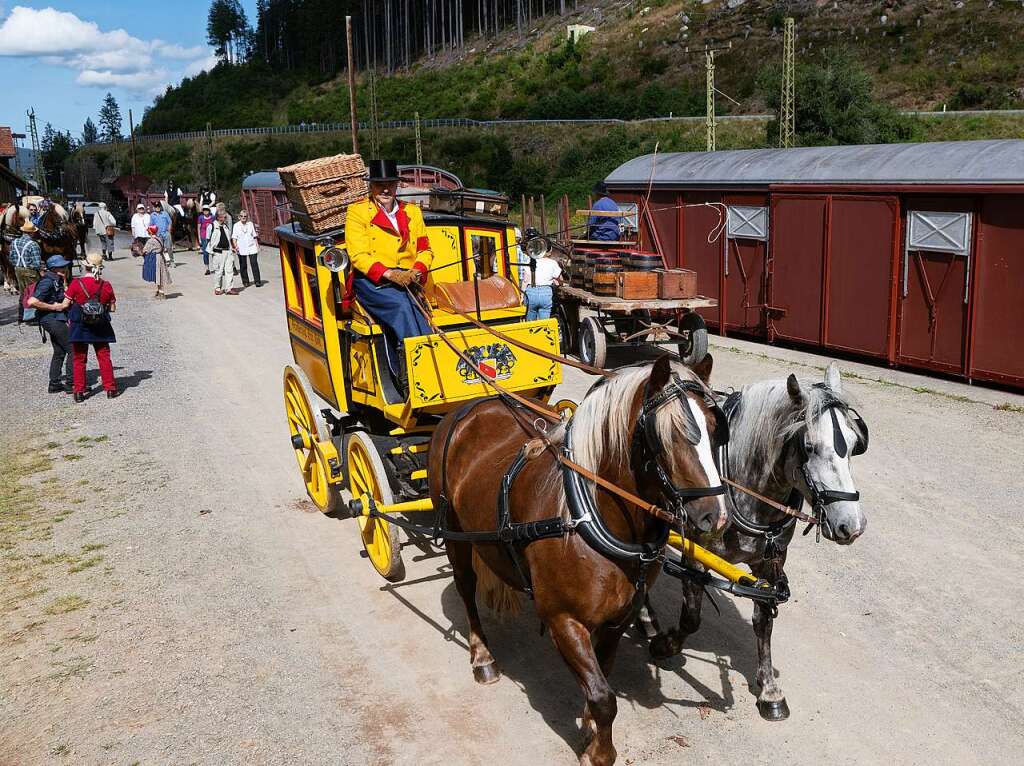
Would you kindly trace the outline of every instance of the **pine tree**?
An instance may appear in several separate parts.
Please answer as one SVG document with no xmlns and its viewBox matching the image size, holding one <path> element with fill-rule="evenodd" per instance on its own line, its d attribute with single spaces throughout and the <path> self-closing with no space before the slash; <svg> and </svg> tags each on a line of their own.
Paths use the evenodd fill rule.
<svg viewBox="0 0 1024 766">
<path fill-rule="evenodd" d="M 110 92 L 105 97 L 102 103 L 99 115 L 99 119 L 100 135 L 104 141 L 111 142 L 121 139 L 122 118 L 119 106 Z"/>
<path fill-rule="evenodd" d="M 96 143 L 99 138 L 99 132 L 97 126 L 91 119 L 91 117 L 87 117 L 82 129 L 82 144 L 89 144 Z"/>
</svg>

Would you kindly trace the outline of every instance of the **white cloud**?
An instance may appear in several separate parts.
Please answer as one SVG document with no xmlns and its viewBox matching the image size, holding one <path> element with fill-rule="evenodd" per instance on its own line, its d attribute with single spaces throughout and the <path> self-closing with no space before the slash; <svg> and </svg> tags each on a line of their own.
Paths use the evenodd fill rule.
<svg viewBox="0 0 1024 766">
<path fill-rule="evenodd" d="M 217 55 L 211 52 L 204 58 L 194 61 L 185 67 L 183 74 L 186 77 L 192 77 L 209 70 L 213 69 L 221 60 Z"/>
<path fill-rule="evenodd" d="M 76 82 L 84 86 L 125 89 L 136 94 L 162 92 L 167 84 L 184 76 L 191 76 L 214 66 L 217 59 L 206 46 L 186 47 L 159 39 L 145 40 L 135 37 L 122 29 L 102 30 L 95 22 L 84 20 L 72 13 L 57 10 L 51 7 L 38 9 L 16 6 L 0 24 L 0 56 L 34 58 L 51 65 L 64 66 L 79 72 Z"/>
</svg>

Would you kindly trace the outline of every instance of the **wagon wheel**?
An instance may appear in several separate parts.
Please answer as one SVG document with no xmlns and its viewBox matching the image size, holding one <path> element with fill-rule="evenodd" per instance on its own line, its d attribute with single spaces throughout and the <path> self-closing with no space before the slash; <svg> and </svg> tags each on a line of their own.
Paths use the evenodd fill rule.
<svg viewBox="0 0 1024 766">
<path fill-rule="evenodd" d="M 708 350 L 708 334 L 705 322 L 699 314 L 693 311 L 687 311 L 679 320 L 678 328 L 680 332 L 687 333 L 689 339 L 679 343 L 679 355 L 682 362 L 691 367 L 700 363 L 706 357 Z"/>
<path fill-rule="evenodd" d="M 607 341 L 603 327 L 594 317 L 588 316 L 581 321 L 578 332 L 579 357 L 585 364 L 602 369 L 605 365 L 607 354 Z"/>
<path fill-rule="evenodd" d="M 321 412 L 310 404 L 315 400 L 308 380 L 302 370 L 286 364 L 283 375 L 284 398 L 292 445 L 308 496 L 321 512 L 330 513 L 336 509 L 341 499 L 339 485 L 330 483 L 331 470 L 323 444 L 329 445 L 328 451 L 334 454 L 333 446 L 330 441 L 330 432 Z"/>
<path fill-rule="evenodd" d="M 555 403 L 554 408 L 564 422 L 573 416 L 579 404 L 573 400 L 565 398 L 560 400 Z"/>
<path fill-rule="evenodd" d="M 394 502 L 385 467 L 375 445 L 365 432 L 355 432 L 348 435 L 345 448 L 350 490 L 353 498 L 370 497 L 379 505 L 388 505 Z M 386 579 L 393 581 L 401 580 L 404 576 L 404 566 L 402 561 L 398 527 L 382 519 L 360 516 L 358 520 L 363 544 L 372 565 Z"/>
</svg>

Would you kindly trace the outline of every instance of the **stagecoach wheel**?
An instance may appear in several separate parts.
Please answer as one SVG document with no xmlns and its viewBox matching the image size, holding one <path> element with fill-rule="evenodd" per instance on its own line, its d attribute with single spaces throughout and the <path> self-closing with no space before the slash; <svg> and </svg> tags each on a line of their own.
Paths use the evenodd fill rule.
<svg viewBox="0 0 1024 766">
<path fill-rule="evenodd" d="M 306 377 L 302 370 L 286 364 L 283 377 L 284 398 L 292 444 L 308 496 L 322 513 L 332 513 L 341 501 L 340 486 L 329 482 L 330 468 L 318 442 L 330 441 L 330 432 L 320 410 L 313 407 L 310 403 L 316 400 Z"/>
<path fill-rule="evenodd" d="M 603 329 L 599 322 L 593 317 L 586 317 L 581 321 L 578 332 L 579 354 L 580 360 L 591 366 L 601 368 L 605 366 L 607 354 L 607 340 Z"/>
<path fill-rule="evenodd" d="M 389 505 L 394 501 L 384 464 L 374 444 L 368 435 L 363 432 L 355 432 L 348 435 L 345 449 L 350 489 L 353 499 L 369 496 L 379 505 Z M 358 521 L 364 548 L 372 565 L 386 579 L 393 581 L 401 580 L 404 574 L 398 527 L 381 519 L 359 516 Z"/>
<path fill-rule="evenodd" d="M 688 338 L 679 343 L 679 355 L 682 362 L 691 367 L 700 363 L 706 357 L 708 350 L 708 335 L 706 326 L 702 317 L 694 311 L 689 311 L 682 315 L 679 321 L 678 328 L 681 333 L 687 333 Z"/>
</svg>

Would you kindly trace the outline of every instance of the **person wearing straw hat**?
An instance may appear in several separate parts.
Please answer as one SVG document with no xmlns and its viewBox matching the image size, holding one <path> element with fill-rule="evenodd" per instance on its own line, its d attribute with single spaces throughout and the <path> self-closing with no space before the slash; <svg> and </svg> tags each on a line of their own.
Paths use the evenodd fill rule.
<svg viewBox="0 0 1024 766">
<path fill-rule="evenodd" d="M 68 313 L 69 337 L 72 346 L 73 366 L 73 399 L 77 403 L 84 401 L 86 394 L 86 375 L 88 348 L 92 346 L 96 357 L 102 382 L 108 398 L 115 398 L 119 395 L 110 358 L 110 344 L 117 341 L 110 320 L 110 313 L 116 310 L 116 299 L 112 285 L 101 277 L 104 261 L 103 255 L 93 253 L 86 256 L 85 275 L 72 281 L 66 290 L 66 298 L 71 302 Z M 90 317 L 86 312 L 88 303 L 98 301 L 104 312 L 99 317 Z"/>
<path fill-rule="evenodd" d="M 429 334 L 430 329 L 408 293 L 409 287 L 425 285 L 433 256 L 422 213 L 418 206 L 397 201 L 399 177 L 397 164 L 392 160 L 371 160 L 369 164 L 369 197 L 351 204 L 346 211 L 345 244 L 354 271 L 353 290 L 361 306 L 386 329 L 388 365 L 404 395 L 408 389 L 404 359 L 404 339 Z"/>
<path fill-rule="evenodd" d="M 38 230 L 30 220 L 26 220 L 19 230 L 23 233 L 11 243 L 10 256 L 10 261 L 14 268 L 15 278 L 19 296 L 18 307 L 18 319 L 19 325 L 23 320 L 24 305 L 20 298 L 28 286 L 37 280 L 42 266 L 42 249 L 32 236 Z"/>
</svg>

